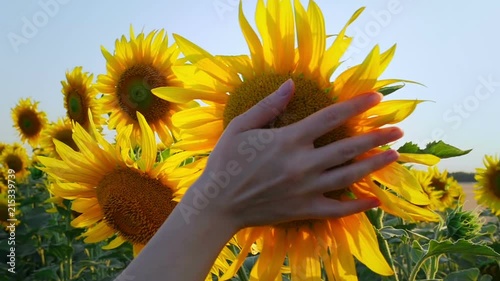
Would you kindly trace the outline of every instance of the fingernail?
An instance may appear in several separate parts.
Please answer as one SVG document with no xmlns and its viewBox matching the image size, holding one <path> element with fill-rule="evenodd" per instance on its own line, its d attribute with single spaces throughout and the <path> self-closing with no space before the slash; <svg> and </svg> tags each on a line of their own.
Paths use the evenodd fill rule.
<svg viewBox="0 0 500 281">
<path fill-rule="evenodd" d="M 367 95 L 367 97 L 369 101 L 374 103 L 380 101 L 383 97 L 383 95 L 377 92 L 372 92 Z"/>
<path fill-rule="evenodd" d="M 403 135 L 403 133 L 401 129 L 394 127 L 396 128 L 392 128 L 389 133 L 391 137 L 396 138 L 402 137 Z"/>
<path fill-rule="evenodd" d="M 294 85 L 293 81 L 291 78 L 289 79 L 281 85 L 277 91 L 280 96 L 286 96 L 290 95 L 293 91 Z"/>
<path fill-rule="evenodd" d="M 398 159 L 399 155 L 400 154 L 396 151 L 392 149 L 391 149 L 387 151 L 385 156 L 388 161 L 396 161 Z"/>
<path fill-rule="evenodd" d="M 381 205 L 381 203 L 379 199 L 375 197 L 367 199 L 369 200 L 369 205 L 373 208 L 377 207 Z"/>
</svg>

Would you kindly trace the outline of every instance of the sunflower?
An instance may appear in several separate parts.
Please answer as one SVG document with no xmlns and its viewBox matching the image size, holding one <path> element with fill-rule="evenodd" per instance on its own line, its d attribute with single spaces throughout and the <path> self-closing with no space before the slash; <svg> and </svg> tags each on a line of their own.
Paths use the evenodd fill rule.
<svg viewBox="0 0 500 281">
<path fill-rule="evenodd" d="M 500 162 L 498 156 L 493 156 L 485 155 L 484 162 L 485 168 L 477 168 L 476 171 L 475 179 L 477 182 L 474 187 L 475 198 L 478 203 L 479 204 L 488 208 L 497 216 L 500 216 Z"/>
<path fill-rule="evenodd" d="M 402 80 L 378 80 L 379 75 L 386 69 L 394 54 L 395 46 L 381 54 L 377 45 L 362 63 L 342 72 L 333 83 L 330 78 L 340 64 L 340 60 L 353 38 L 345 37 L 346 27 L 358 17 L 362 9 L 357 11 L 326 50 L 326 36 L 323 14 L 314 1 L 310 1 L 307 11 L 298 0 L 293 7 L 290 0 L 270 0 L 267 5 L 262 1 L 258 1 L 256 12 L 256 22 L 260 35 L 260 39 L 245 17 L 240 3 L 239 18 L 240 25 L 250 50 L 250 56 L 214 56 L 181 36 L 174 35 L 176 42 L 189 64 L 175 67 L 174 71 L 185 87 L 163 87 L 153 90 L 154 94 L 170 102 L 186 102 L 199 98 L 209 106 L 188 109 L 175 114 L 172 119 L 174 126 L 179 128 L 179 141 L 173 144 L 173 148 L 192 151 L 213 149 L 227 124 L 235 117 L 244 112 L 278 88 L 282 83 L 291 78 L 295 83 L 295 94 L 284 112 L 269 126 L 278 127 L 294 123 L 319 110 L 336 102 L 348 100 L 363 93 L 374 91 Z M 250 275 L 260 280 L 275 280 L 287 254 L 293 280 L 321 280 L 321 263 L 325 268 L 329 280 L 350 280 L 357 279 L 353 256 L 380 275 L 392 275 L 393 271 L 380 253 L 375 233 L 364 212 L 339 219 L 298 221 L 272 226 L 247 228 L 239 232 L 236 238 L 243 248 L 239 257 L 224 277 L 232 278 L 256 240 L 262 244 L 262 252 Z M 353 197 L 378 197 L 382 203 L 381 208 L 388 212 L 407 219 L 436 221 L 440 218 L 429 209 L 417 205 L 426 206 L 431 202 L 410 172 L 400 164 L 394 163 L 374 173 L 341 192 L 333 192 L 326 196 L 339 200 L 349 200 Z M 412 113 L 419 101 L 411 100 L 394 100 L 383 102 L 363 114 L 352 118 L 342 126 L 317 140 L 315 146 L 319 147 L 338 140 L 371 131 L 385 125 L 400 122 Z M 406 162 L 435 163 L 435 157 L 403 155 L 400 160 Z M 377 148 L 360 156 L 357 160 L 381 152 L 383 148 Z"/>
<path fill-rule="evenodd" d="M 26 99 L 20 99 L 18 104 L 12 110 L 12 115 L 14 126 L 18 131 L 23 142 L 28 142 L 32 147 L 36 147 L 38 144 L 39 138 L 42 131 L 45 127 L 47 123 L 46 113 L 42 111 L 41 112 L 37 109 L 39 102 L 34 102 L 28 98 Z"/>
<path fill-rule="evenodd" d="M 164 30 L 151 32 L 147 35 L 141 32 L 136 37 L 131 26 L 130 31 L 130 41 L 123 37 L 115 42 L 115 51 L 113 55 L 102 47 L 102 52 L 107 61 L 107 74 L 98 76 L 97 88 L 104 96 L 99 100 L 102 105 L 102 114 L 110 114 L 108 125 L 110 129 L 120 130 L 129 124 L 133 124 L 133 132 L 136 137 L 140 137 L 139 124 L 136 113 L 140 112 L 145 118 L 153 131 L 157 133 L 164 144 L 168 146 L 173 142 L 170 116 L 175 112 L 184 109 L 186 105 L 165 101 L 152 94 L 150 89 L 165 86 L 181 86 L 180 82 L 173 73 L 172 66 L 176 63 L 179 53 L 176 45 L 168 46 L 168 38 Z"/>
<path fill-rule="evenodd" d="M 23 182 L 29 173 L 28 166 L 29 168 L 29 161 L 27 153 L 24 147 L 18 144 L 13 144 L 15 145 L 10 145 L 5 148 L 0 156 L 0 162 L 6 170 L 12 169 L 15 173 L 15 180 L 18 182 Z"/>
<path fill-rule="evenodd" d="M 447 209 L 453 209 L 457 207 L 457 205 L 463 205 L 465 198 L 465 194 L 462 187 L 453 177 L 449 176 L 447 171 L 440 172 L 438 168 L 435 166 L 433 167 L 429 167 L 427 171 L 416 170 L 412 170 L 412 172 L 420 183 L 423 189 L 428 195 L 431 201 L 430 209 L 443 212 Z"/>
<path fill-rule="evenodd" d="M 55 139 L 65 144 L 75 151 L 78 151 L 78 147 L 72 137 L 72 128 L 71 121 L 67 118 L 63 118 L 65 119 L 60 119 L 55 123 L 50 124 L 48 128 L 44 130 L 40 143 L 45 153 L 52 157 L 58 158 L 60 159 L 55 149 L 55 145 L 53 140 Z"/>
<path fill-rule="evenodd" d="M 82 67 L 76 67 L 71 71 L 66 71 L 66 80 L 61 81 L 62 87 L 62 91 L 64 98 L 64 104 L 67 116 L 70 120 L 78 123 L 88 131 L 90 125 L 89 120 L 89 114 L 91 115 L 94 123 L 96 125 L 100 128 L 101 122 L 99 107 L 96 99 L 97 91 L 93 85 L 93 75 L 82 71 Z"/>
<path fill-rule="evenodd" d="M 127 241 L 133 244 L 134 255 L 138 254 L 160 227 L 180 200 L 186 189 L 186 184 L 191 184 L 201 173 L 200 169 L 190 168 L 194 165 L 178 167 L 183 160 L 190 157 L 190 153 L 177 153 L 160 163 L 156 163 L 156 143 L 153 132 L 142 115 L 138 113 L 138 118 L 141 134 L 140 150 L 135 149 L 131 141 L 133 129 L 131 125 L 126 127 L 118 134 L 115 146 L 107 142 L 100 134 L 91 120 L 90 132 L 85 131 L 79 124 L 75 123 L 73 137 L 79 150 L 78 152 L 58 140 L 54 140 L 56 150 L 62 160 L 46 157 L 39 157 L 40 162 L 45 166 L 43 170 L 54 179 L 50 189 L 54 196 L 72 200 L 72 210 L 82 214 L 71 221 L 71 226 L 88 229 L 82 234 L 85 243 L 96 243 L 115 236 L 103 249 L 113 249 Z"/>
<path fill-rule="evenodd" d="M 0 143 L 0 155 L 1 155 L 3 151 L 8 145 L 8 144 L 1 142 Z"/>
</svg>

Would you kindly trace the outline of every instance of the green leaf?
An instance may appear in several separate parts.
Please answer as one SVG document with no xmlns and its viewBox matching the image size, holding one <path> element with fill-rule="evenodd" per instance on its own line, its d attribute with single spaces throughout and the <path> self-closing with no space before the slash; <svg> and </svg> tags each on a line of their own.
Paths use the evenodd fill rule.
<svg viewBox="0 0 500 281">
<path fill-rule="evenodd" d="M 471 269 L 462 270 L 454 272 L 448 274 L 444 281 L 475 281 L 479 278 L 480 270 L 477 268 L 469 268 Z"/>
<path fill-rule="evenodd" d="M 408 237 L 408 233 L 403 229 L 399 229 L 392 227 L 383 227 L 380 231 L 381 236 L 386 240 L 394 237 L 398 237 L 399 238 L 404 237 Z"/>
<path fill-rule="evenodd" d="M 393 93 L 394 92 L 404 87 L 404 84 L 400 85 L 397 85 L 384 87 L 378 90 L 378 92 L 382 94 L 384 96 L 386 96 Z"/>
<path fill-rule="evenodd" d="M 446 158 L 461 156 L 469 153 L 473 149 L 466 150 L 462 150 L 451 145 L 447 144 L 441 141 L 434 142 L 428 143 L 424 149 L 422 149 L 417 145 L 415 143 L 409 142 L 406 143 L 398 149 L 399 154 L 400 153 L 427 154 L 433 155 L 443 159 Z"/>
<path fill-rule="evenodd" d="M 454 242 L 447 240 L 440 242 L 433 240 L 430 241 L 429 248 L 423 259 L 436 255 L 444 254 L 449 253 L 458 253 L 474 255 L 480 255 L 485 256 L 496 257 L 500 258 L 500 254 L 496 252 L 491 248 L 485 245 L 480 245 L 464 239 L 461 239 Z"/>
</svg>

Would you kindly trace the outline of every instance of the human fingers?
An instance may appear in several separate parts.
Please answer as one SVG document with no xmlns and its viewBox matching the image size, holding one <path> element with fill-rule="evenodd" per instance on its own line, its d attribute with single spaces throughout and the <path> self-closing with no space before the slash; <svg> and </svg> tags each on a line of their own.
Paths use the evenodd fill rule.
<svg viewBox="0 0 500 281">
<path fill-rule="evenodd" d="M 307 215 L 318 219 L 333 218 L 337 218 L 347 216 L 380 206 L 380 202 L 376 197 L 370 198 L 364 198 L 346 201 L 341 201 L 325 197 L 321 197 L 311 202 L 311 206 L 309 211 Z"/>
<path fill-rule="evenodd" d="M 274 92 L 259 102 L 244 113 L 234 118 L 228 127 L 231 127 L 238 132 L 242 132 L 253 129 L 262 128 L 268 124 L 280 114 L 281 114 L 290 100 L 294 91 L 294 81 L 290 79 L 285 82 Z"/>
<path fill-rule="evenodd" d="M 394 150 L 391 149 L 366 158 L 348 165 L 339 167 L 323 172 L 317 179 L 315 183 L 311 188 L 312 191 L 317 192 L 325 193 L 329 191 L 345 188 L 358 181 L 369 174 L 374 172 L 384 167 L 397 160 L 399 154 Z"/>
<path fill-rule="evenodd" d="M 403 136 L 402 130 L 396 127 L 390 127 L 376 130 L 365 134 L 344 139 L 316 149 L 309 153 L 307 157 L 311 159 L 307 162 L 314 164 L 313 169 L 325 170 L 342 164 L 353 159 L 357 156 L 374 148 L 396 140 Z"/>
<path fill-rule="evenodd" d="M 363 94 L 347 101 L 335 104 L 316 112 L 300 121 L 285 127 L 285 132 L 296 136 L 295 139 L 307 142 L 311 142 L 331 131 L 335 128 L 346 122 L 350 118 L 359 114 L 367 110 L 380 102 L 383 96 L 379 93 L 373 92 L 371 93 Z"/>
</svg>

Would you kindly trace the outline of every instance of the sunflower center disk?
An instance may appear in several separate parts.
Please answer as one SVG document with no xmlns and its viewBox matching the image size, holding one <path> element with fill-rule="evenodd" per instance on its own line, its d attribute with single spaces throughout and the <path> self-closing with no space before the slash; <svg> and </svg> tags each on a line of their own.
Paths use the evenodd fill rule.
<svg viewBox="0 0 500 281">
<path fill-rule="evenodd" d="M 42 129 L 42 125 L 36 112 L 31 110 L 24 110 L 19 116 L 18 126 L 22 130 L 24 135 L 29 136 L 34 136 L 38 134 L 41 130 Z"/>
<path fill-rule="evenodd" d="M 75 151 L 79 151 L 79 149 L 72 137 L 72 130 L 70 129 L 66 129 L 59 131 L 55 134 L 54 138 L 58 140 L 72 148 Z"/>
<path fill-rule="evenodd" d="M 158 180 L 152 178 L 135 170 L 117 168 L 111 173 L 105 176 L 100 182 L 97 187 L 97 199 L 104 212 L 104 219 L 108 225 L 117 231 L 127 240 L 135 244 L 146 244 L 161 226 L 177 204 L 173 200 L 173 195 L 171 189 L 163 184 Z"/>
<path fill-rule="evenodd" d="M 5 162 L 6 162 L 8 168 L 14 170 L 15 172 L 16 173 L 21 172 L 23 168 L 23 164 L 22 159 L 21 159 L 15 155 L 8 155 L 6 158 Z"/>
<path fill-rule="evenodd" d="M 270 128 L 277 128 L 289 125 L 299 121 L 319 110 L 333 104 L 333 99 L 328 95 L 326 91 L 319 88 L 315 82 L 297 75 L 265 74 L 244 82 L 229 97 L 224 113 L 224 127 L 226 127 L 232 119 L 246 111 L 270 94 L 277 90 L 282 83 L 291 78 L 292 78 L 295 84 L 295 94 L 284 111 L 272 122 L 267 126 Z M 348 137 L 347 128 L 342 125 L 323 136 L 317 139 L 314 144 L 317 148 L 344 138 Z"/>
<path fill-rule="evenodd" d="M 68 115 L 70 119 L 75 121 L 79 123 L 80 124 L 86 124 L 88 121 L 87 105 L 84 102 L 81 95 L 80 95 L 78 90 L 75 90 L 70 93 L 67 97 L 67 101 Z"/>
<path fill-rule="evenodd" d="M 277 128 L 286 126 L 299 121 L 316 112 L 328 106 L 334 104 L 334 100 L 329 96 L 326 89 L 322 89 L 313 81 L 297 75 L 264 74 L 244 82 L 230 95 L 223 114 L 224 128 L 228 125 L 232 119 L 246 111 L 270 94 L 277 90 L 282 83 L 291 78 L 295 84 L 295 93 L 285 110 L 270 123 L 267 128 Z M 348 137 L 349 137 L 348 128 L 345 126 L 340 126 L 314 141 L 314 147 L 320 147 Z M 289 228 L 298 228 L 302 226 L 311 224 L 315 220 L 300 220 L 277 225 L 280 227 Z M 346 190 L 339 190 L 326 193 L 325 196 L 334 199 L 339 199 Z"/>
<path fill-rule="evenodd" d="M 492 181 L 491 179 L 492 185 L 492 190 L 494 194 L 495 194 L 497 198 L 500 198 L 500 170 L 497 170 L 492 176 Z"/>
<path fill-rule="evenodd" d="M 148 122 L 154 122 L 163 118 L 169 109 L 169 103 L 166 101 L 159 98 L 152 94 L 151 89 L 168 86 L 167 79 L 162 73 L 152 66 L 139 64 L 128 68 L 120 77 L 117 87 L 117 91 L 119 100 L 119 104 L 122 110 L 128 114 L 132 119 L 137 121 L 136 111 L 139 111 L 145 117 Z"/>
</svg>

